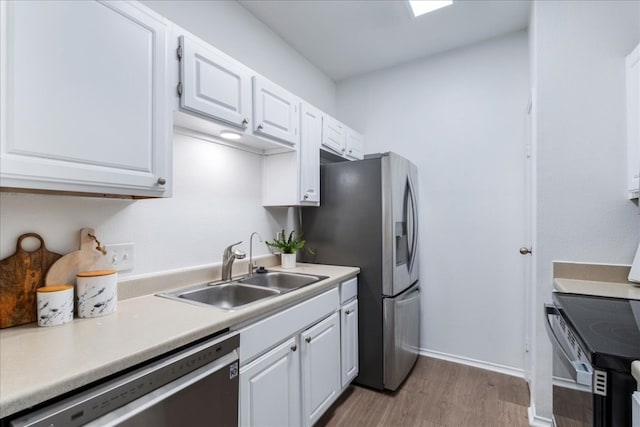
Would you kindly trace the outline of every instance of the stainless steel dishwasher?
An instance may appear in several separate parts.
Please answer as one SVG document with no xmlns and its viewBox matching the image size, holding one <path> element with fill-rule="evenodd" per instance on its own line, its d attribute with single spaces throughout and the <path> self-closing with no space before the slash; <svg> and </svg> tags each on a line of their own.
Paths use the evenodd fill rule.
<svg viewBox="0 0 640 427">
<path fill-rule="evenodd" d="M 156 427 L 183 426 L 238 426 L 238 392 L 239 382 L 238 357 L 239 333 L 228 333 L 213 337 L 156 360 L 57 402 L 8 421 L 10 426 L 70 426 L 152 426 Z"/>
</svg>

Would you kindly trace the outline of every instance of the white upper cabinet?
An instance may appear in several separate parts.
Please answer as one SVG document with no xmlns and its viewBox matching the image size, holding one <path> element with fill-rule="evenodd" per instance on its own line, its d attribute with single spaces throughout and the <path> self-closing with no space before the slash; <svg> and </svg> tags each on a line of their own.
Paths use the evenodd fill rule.
<svg viewBox="0 0 640 427">
<path fill-rule="evenodd" d="M 253 83 L 254 119 L 253 132 L 272 137 L 296 147 L 299 141 L 299 99 L 284 89 L 266 79 L 258 76 L 253 76 Z"/>
<path fill-rule="evenodd" d="M 80 1 L 53 1 L 41 2 L 0 2 L 0 59 L 1 93 L 0 186 L 7 188 L 64 191 L 150 197 L 169 196 L 171 187 L 171 108 L 167 94 L 166 65 L 166 27 L 162 19 L 136 3 Z"/>
<path fill-rule="evenodd" d="M 263 156 L 263 165 L 262 200 L 264 206 L 318 206 L 320 199 L 320 158 L 319 153 L 322 130 L 322 112 L 305 103 L 301 103 L 300 128 L 301 140 L 297 151 Z"/>
<path fill-rule="evenodd" d="M 337 120 L 329 116 L 325 115 L 323 118 L 322 129 L 322 146 L 340 155 L 344 155 L 346 151 L 346 126 L 341 123 Z"/>
<path fill-rule="evenodd" d="M 627 93 L 627 131 L 628 153 L 628 183 L 629 199 L 638 198 L 640 195 L 640 45 L 638 45 L 626 59 Z"/>
<path fill-rule="evenodd" d="M 301 110 L 301 146 L 299 150 L 299 163 L 300 161 L 299 176 L 300 181 L 299 190 L 299 202 L 319 204 L 320 200 L 320 160 L 319 151 L 321 143 L 322 129 L 322 116 L 320 111 L 303 102 Z"/>
<path fill-rule="evenodd" d="M 363 135 L 353 130 L 354 129 L 347 128 L 346 137 L 346 153 L 347 158 L 354 160 L 364 159 L 364 139 Z"/>
<path fill-rule="evenodd" d="M 181 35 L 179 47 L 181 87 L 180 105 L 183 109 L 225 122 L 242 129 L 249 125 L 251 109 L 251 75 L 246 68 L 209 46 L 187 36 Z"/>
</svg>

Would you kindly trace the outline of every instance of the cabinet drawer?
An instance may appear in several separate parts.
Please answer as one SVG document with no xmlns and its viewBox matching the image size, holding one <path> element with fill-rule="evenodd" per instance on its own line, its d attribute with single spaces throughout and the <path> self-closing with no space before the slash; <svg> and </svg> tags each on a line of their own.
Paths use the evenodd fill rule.
<svg viewBox="0 0 640 427">
<path fill-rule="evenodd" d="M 357 276 L 350 279 L 341 283 L 340 288 L 340 301 L 341 305 L 345 303 L 351 299 L 357 296 Z"/>
<path fill-rule="evenodd" d="M 248 326 L 240 330 L 240 361 L 241 365 L 257 356 L 276 344 L 291 336 L 339 308 L 339 292 L 337 287 L 328 291 Z"/>
</svg>

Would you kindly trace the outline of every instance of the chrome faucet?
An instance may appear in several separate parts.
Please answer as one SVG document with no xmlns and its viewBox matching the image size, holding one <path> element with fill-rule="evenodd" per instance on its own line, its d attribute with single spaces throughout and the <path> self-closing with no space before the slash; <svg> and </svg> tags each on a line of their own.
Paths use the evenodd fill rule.
<svg viewBox="0 0 640 427">
<path fill-rule="evenodd" d="M 248 269 L 248 275 L 251 276 L 253 275 L 253 270 L 254 266 L 253 264 L 252 245 L 252 240 L 255 234 L 258 238 L 260 242 L 264 242 L 258 232 L 253 232 L 250 237 L 250 255 Z"/>
<path fill-rule="evenodd" d="M 235 259 L 243 259 L 246 257 L 246 253 L 238 249 L 232 251 L 232 248 L 237 245 L 242 243 L 242 240 L 229 246 L 224 250 L 222 264 L 222 280 L 227 281 L 231 279 L 232 267 L 233 263 Z"/>
</svg>

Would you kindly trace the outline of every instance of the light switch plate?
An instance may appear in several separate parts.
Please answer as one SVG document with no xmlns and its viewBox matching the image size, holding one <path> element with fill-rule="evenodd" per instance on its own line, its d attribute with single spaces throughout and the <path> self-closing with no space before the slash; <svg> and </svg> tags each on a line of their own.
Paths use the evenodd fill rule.
<svg viewBox="0 0 640 427">
<path fill-rule="evenodd" d="M 134 267 L 134 242 L 127 242 L 129 243 L 109 244 L 105 244 L 105 248 L 107 251 L 107 256 L 116 271 L 123 271 L 132 270 Z"/>
</svg>

